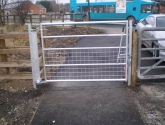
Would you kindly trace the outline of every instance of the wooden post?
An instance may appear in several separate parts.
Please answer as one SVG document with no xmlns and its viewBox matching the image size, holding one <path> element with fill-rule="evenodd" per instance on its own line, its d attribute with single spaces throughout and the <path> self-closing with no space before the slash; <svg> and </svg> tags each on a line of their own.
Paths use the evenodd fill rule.
<svg viewBox="0 0 165 125">
<path fill-rule="evenodd" d="M 76 22 L 76 16 L 77 15 L 73 14 L 73 21 Z M 73 26 L 76 27 L 76 24 Z"/>
<path fill-rule="evenodd" d="M 62 14 L 62 22 L 64 22 L 64 14 Z"/>
<path fill-rule="evenodd" d="M 76 20 L 76 16 L 77 15 L 73 14 L 73 19 L 74 23 Z"/>
<path fill-rule="evenodd" d="M 7 55 L 5 54 L 0 54 L 0 62 L 7 62 L 8 60 L 7 59 Z M 0 49 L 5 49 L 6 48 L 5 41 L 4 39 L 0 39 Z M 0 68 L 0 73 L 3 74 L 9 74 L 9 68 Z M 0 28 L 0 34 L 4 33 L 2 28 L 1 30 Z"/>
<path fill-rule="evenodd" d="M 32 26 L 32 15 L 30 15 L 30 22 Z"/>
<path fill-rule="evenodd" d="M 50 16 L 50 23 L 52 23 L 52 13 Z"/>
<path fill-rule="evenodd" d="M 0 7 L 0 26 L 2 26 L 2 15 L 1 4 Z"/>
<path fill-rule="evenodd" d="M 7 16 L 7 24 L 9 24 L 9 19 L 7 14 L 6 18 Z"/>
<path fill-rule="evenodd" d="M 89 21 L 89 14 L 88 11 L 86 15 L 88 16 L 86 16 L 86 20 Z"/>
<path fill-rule="evenodd" d="M 138 45 L 137 42 L 138 44 L 137 36 L 137 32 L 133 32 L 133 38 L 132 53 L 132 71 L 131 75 L 132 79 L 131 82 L 131 86 L 134 87 L 136 86 L 136 82 L 137 72 L 136 73 L 137 67 L 137 61 L 138 51 L 137 53 L 138 49 L 138 47 L 137 49 Z"/>
<path fill-rule="evenodd" d="M 16 23 L 15 16 L 16 15 L 13 15 L 14 25 Z"/>
<path fill-rule="evenodd" d="M 46 36 L 47 34 L 47 32 L 46 27 L 43 27 L 43 35 Z M 48 47 L 47 41 L 48 40 L 44 39 L 44 46 L 45 48 Z"/>
<path fill-rule="evenodd" d="M 43 22 L 42 21 L 42 14 L 40 14 L 39 17 L 39 23 Z"/>
</svg>

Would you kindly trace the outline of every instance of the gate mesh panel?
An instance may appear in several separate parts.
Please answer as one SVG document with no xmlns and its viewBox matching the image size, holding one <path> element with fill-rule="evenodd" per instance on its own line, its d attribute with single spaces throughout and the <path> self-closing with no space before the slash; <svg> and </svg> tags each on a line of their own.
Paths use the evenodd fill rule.
<svg viewBox="0 0 165 125">
<path fill-rule="evenodd" d="M 74 80 L 89 79 L 124 79 L 125 77 L 125 72 L 126 58 L 125 56 L 126 52 L 126 48 L 121 48 L 120 52 L 120 56 L 118 59 L 118 56 L 119 48 L 115 47 L 116 48 L 105 48 L 101 47 L 103 48 L 84 48 L 78 49 L 74 48 L 62 49 L 60 51 L 60 48 L 51 50 L 45 50 L 45 56 L 46 76 L 47 80 L 69 80 L 76 79 Z"/>
</svg>

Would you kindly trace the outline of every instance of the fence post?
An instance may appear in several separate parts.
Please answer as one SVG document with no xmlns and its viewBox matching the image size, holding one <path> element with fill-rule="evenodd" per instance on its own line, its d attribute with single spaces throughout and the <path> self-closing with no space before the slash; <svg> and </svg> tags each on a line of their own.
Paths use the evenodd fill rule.
<svg viewBox="0 0 165 125">
<path fill-rule="evenodd" d="M 16 23 L 15 16 L 16 15 L 13 15 L 14 25 Z"/>
<path fill-rule="evenodd" d="M 62 14 L 62 22 L 64 22 L 64 14 Z"/>
<path fill-rule="evenodd" d="M 52 23 L 52 14 L 50 14 L 50 23 Z"/>
<path fill-rule="evenodd" d="M 75 22 L 76 21 L 76 17 L 74 13 L 73 15 L 73 21 Z"/>
<path fill-rule="evenodd" d="M 30 22 L 32 26 L 32 15 L 30 15 Z"/>
<path fill-rule="evenodd" d="M 1 4 L 0 7 L 0 26 L 2 26 L 2 13 Z"/>
<path fill-rule="evenodd" d="M 73 15 L 73 21 L 76 22 L 76 16 L 74 12 Z M 73 26 L 76 27 L 76 24 Z"/>
<path fill-rule="evenodd" d="M 7 24 L 9 24 L 9 22 L 8 15 L 6 16 L 7 18 Z"/>
<path fill-rule="evenodd" d="M 38 45 L 37 32 L 35 31 L 32 32 L 31 29 L 32 29 L 31 24 L 28 24 L 29 36 L 30 49 L 31 61 L 32 71 L 33 83 L 33 87 L 35 88 L 37 87 L 37 83 L 40 83 L 41 82 L 40 71 L 39 60 Z"/>
<path fill-rule="evenodd" d="M 0 54 L 0 62 L 7 62 L 8 61 L 7 56 L 6 54 Z M 6 47 L 5 40 L 4 39 L 0 39 L 0 49 L 5 49 Z M 1 72 L 0 73 L 5 74 L 9 74 L 9 68 L 1 68 L 0 70 Z M 4 33 L 2 28 L 1 30 L 0 28 L 0 34 Z"/>
<path fill-rule="evenodd" d="M 41 23 L 42 19 L 42 14 L 40 14 L 39 17 L 39 23 Z"/>
<path fill-rule="evenodd" d="M 137 33 L 138 32 L 133 32 L 133 40 L 132 53 L 132 76 L 131 74 L 132 77 L 131 86 L 134 87 L 136 86 L 136 82 L 137 72 L 136 73 L 137 67 L 137 58 L 138 52 L 137 54 L 138 48 L 137 49 L 138 46 Z"/>
<path fill-rule="evenodd" d="M 89 13 L 87 11 L 86 16 L 87 14 L 86 19 L 88 22 L 89 20 Z"/>
</svg>

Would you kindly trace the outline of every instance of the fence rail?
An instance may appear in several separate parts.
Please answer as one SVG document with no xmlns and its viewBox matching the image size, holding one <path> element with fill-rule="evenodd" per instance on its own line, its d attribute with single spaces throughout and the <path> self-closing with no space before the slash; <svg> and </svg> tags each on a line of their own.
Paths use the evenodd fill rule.
<svg viewBox="0 0 165 125">
<path fill-rule="evenodd" d="M 26 56 L 24 55 L 30 55 L 30 48 L 29 46 L 15 47 L 13 46 L 9 47 L 6 45 L 8 41 L 6 40 L 9 39 L 24 39 L 29 40 L 29 36 L 28 32 L 24 33 L 16 32 L 18 33 L 4 33 L 2 28 L 1 30 L 0 28 L 0 80 L 7 79 L 33 79 L 32 76 L 32 72 L 30 71 L 22 71 L 24 72 L 18 71 L 16 73 L 16 69 L 18 70 L 20 68 L 31 68 L 32 65 L 31 64 L 30 58 L 26 59 L 22 59 L 10 60 L 10 57 L 20 55 Z M 42 62 L 42 57 L 41 55 L 38 59 L 41 67 L 42 67 L 43 63 Z M 40 56 L 42 52 L 41 46 L 39 46 L 38 49 Z M 41 68 L 40 74 L 44 73 L 43 72 L 43 69 Z M 39 38 L 38 41 L 40 36 L 40 35 L 38 32 L 37 37 Z M 10 69 L 15 68 L 15 71 Z M 38 43 L 40 43 L 41 42 L 39 40 Z M 40 45 L 42 44 L 38 44 Z"/>
<path fill-rule="evenodd" d="M 69 13 L 67 14 L 31 14 L 27 15 L 25 22 L 28 23 L 34 24 L 35 23 L 49 22 L 52 23 L 54 21 L 60 21 L 64 22 L 66 20 L 80 21 L 81 19 L 81 21 L 85 19 L 81 18 L 76 18 L 77 16 L 75 15 L 89 15 L 85 13 L 76 13 L 78 14 L 73 13 Z M 11 24 L 15 23 L 13 24 L 19 23 L 19 16 L 15 15 L 9 15 L 7 16 L 6 16 L 3 18 L 5 22 L 5 24 Z M 72 16 L 72 19 L 69 17 Z"/>
</svg>

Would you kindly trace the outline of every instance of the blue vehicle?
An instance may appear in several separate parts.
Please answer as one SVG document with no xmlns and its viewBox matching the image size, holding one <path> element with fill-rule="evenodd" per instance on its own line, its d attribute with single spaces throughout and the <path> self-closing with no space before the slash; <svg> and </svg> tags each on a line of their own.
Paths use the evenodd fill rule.
<svg viewBox="0 0 165 125">
<path fill-rule="evenodd" d="M 121 20 L 132 19 L 134 24 L 135 23 L 137 22 L 141 19 L 146 17 L 151 14 L 159 13 L 159 4 L 153 0 L 70 0 L 70 7 L 71 13 L 75 13 L 76 14 L 76 18 L 85 18 L 89 13 L 89 19 L 92 20 Z M 71 16 L 71 20 L 73 17 L 74 16 Z M 79 15 L 80 14 L 82 15 Z"/>
</svg>

